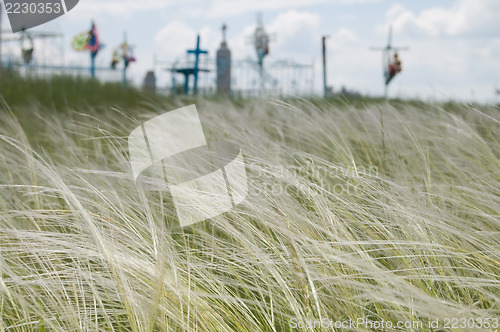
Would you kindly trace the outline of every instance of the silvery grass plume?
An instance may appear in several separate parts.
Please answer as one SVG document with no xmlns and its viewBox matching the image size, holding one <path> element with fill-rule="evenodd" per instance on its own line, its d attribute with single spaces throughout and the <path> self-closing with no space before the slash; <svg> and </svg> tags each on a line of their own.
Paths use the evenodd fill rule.
<svg viewBox="0 0 500 332">
<path fill-rule="evenodd" d="M 240 105 L 227 101 L 198 100 L 197 104 L 208 141 L 232 141 L 244 150 L 250 189 L 249 197 L 235 209 L 216 218 L 181 229 L 168 191 L 145 190 L 133 180 L 127 153 L 127 137 L 131 130 L 152 117 L 183 105 L 151 105 L 134 111 L 133 117 L 118 109 L 101 112 L 44 114 L 35 106 L 10 111 L 5 105 L 0 114 L 0 331 L 291 331 L 291 320 L 303 322 L 325 320 L 413 321 L 412 327 L 393 329 L 403 331 L 420 331 L 419 322 L 448 318 L 492 318 L 500 316 L 500 156 L 499 109 L 491 106 L 443 106 L 427 104 L 366 104 L 363 108 L 320 101 L 253 101 Z M 359 326 L 356 331 L 373 330 L 368 326 Z"/>
</svg>

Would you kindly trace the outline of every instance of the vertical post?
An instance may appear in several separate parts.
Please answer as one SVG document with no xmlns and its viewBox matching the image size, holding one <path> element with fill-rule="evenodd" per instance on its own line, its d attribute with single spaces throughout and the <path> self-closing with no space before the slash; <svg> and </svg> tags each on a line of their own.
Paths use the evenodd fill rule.
<svg viewBox="0 0 500 332">
<path fill-rule="evenodd" d="M 128 33 L 124 32 L 123 51 L 124 52 L 123 57 L 123 66 L 122 79 L 122 83 L 124 88 L 127 88 L 127 78 L 126 74 L 128 63 L 127 64 L 126 54 L 127 50 L 128 52 L 127 46 L 128 48 L 127 41 L 127 34 Z"/>
<path fill-rule="evenodd" d="M 327 75 L 327 70 L 326 51 L 326 39 L 330 36 L 323 36 L 322 39 L 322 45 L 323 65 L 323 86 L 324 98 L 327 98 L 328 94 Z"/>
<path fill-rule="evenodd" d="M 194 54 L 195 56 L 195 61 L 193 69 L 194 84 L 193 93 L 195 96 L 197 93 L 198 78 L 199 68 L 199 55 L 202 54 L 208 54 L 208 51 L 201 50 L 200 47 L 200 35 L 198 35 L 197 38 L 197 46 L 195 50 L 188 50 L 187 53 L 190 54 Z"/>
<path fill-rule="evenodd" d="M 195 55 L 195 62 L 193 71 L 194 83 L 193 90 L 193 94 L 196 95 L 198 91 L 198 82 L 199 62 L 199 52 L 196 52 Z M 196 50 L 199 51 L 200 49 L 200 37 L 198 34 L 197 39 L 197 45 Z"/>
<path fill-rule="evenodd" d="M 124 88 L 127 88 L 127 79 L 126 72 L 127 68 L 126 65 L 124 65 L 122 75 L 122 84 Z"/>
<path fill-rule="evenodd" d="M 189 73 L 187 72 L 184 73 L 185 78 L 184 85 L 184 94 L 187 95 L 189 90 Z"/>
<path fill-rule="evenodd" d="M 90 70 L 91 74 L 91 78 L 95 79 L 95 61 L 96 53 L 94 52 L 90 52 L 91 60 L 91 66 Z"/>
<path fill-rule="evenodd" d="M 263 70 L 263 64 L 264 63 L 260 62 L 259 70 L 260 80 L 260 86 L 259 95 L 261 98 L 264 94 L 265 86 Z"/>
<path fill-rule="evenodd" d="M 122 83 L 124 88 L 127 88 L 127 82 L 126 71 L 127 69 L 125 65 L 124 66 L 122 76 Z"/>
<path fill-rule="evenodd" d="M 95 79 L 95 70 L 96 72 L 95 63 L 95 59 L 101 47 L 99 40 L 98 33 L 94 21 L 92 21 L 91 28 L 89 32 L 89 38 L 87 42 L 87 47 L 90 52 L 91 60 L 91 65 L 90 69 L 91 77 Z"/>
</svg>

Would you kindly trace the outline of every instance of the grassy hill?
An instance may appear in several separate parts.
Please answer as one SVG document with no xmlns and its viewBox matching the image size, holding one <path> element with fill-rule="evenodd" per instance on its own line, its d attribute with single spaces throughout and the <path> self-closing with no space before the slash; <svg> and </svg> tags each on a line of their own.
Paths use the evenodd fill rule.
<svg viewBox="0 0 500 332">
<path fill-rule="evenodd" d="M 467 319 L 464 332 L 487 322 L 493 332 L 500 316 L 500 113 L 498 107 L 399 101 L 298 99 L 288 100 L 165 99 L 90 81 L 70 81 L 66 78 L 43 82 L 0 83 L 0 93 L 5 101 L 0 108 L 0 331 L 302 331 L 321 330 L 318 321 L 341 330 L 374 331 L 390 323 L 394 331 L 448 331 L 456 318 L 459 326 Z M 151 117 L 196 102 L 208 141 L 230 141 L 242 147 L 251 189 L 247 200 L 228 213 L 190 227 L 180 228 L 169 193 L 145 190 L 135 183 L 128 160 L 127 138 L 132 130 Z M 428 327 L 439 318 L 439 327 Z M 358 325 L 339 325 L 351 321 Z"/>
</svg>

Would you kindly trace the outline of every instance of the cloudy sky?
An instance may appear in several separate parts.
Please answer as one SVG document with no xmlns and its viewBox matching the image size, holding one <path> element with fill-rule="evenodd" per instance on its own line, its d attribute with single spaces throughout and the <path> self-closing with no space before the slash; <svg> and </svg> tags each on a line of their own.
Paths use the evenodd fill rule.
<svg viewBox="0 0 500 332">
<path fill-rule="evenodd" d="M 372 95 L 380 95 L 383 91 L 381 68 L 381 55 L 369 49 L 373 46 L 385 46 L 389 24 L 394 28 L 393 45 L 408 46 L 410 50 L 401 54 L 404 72 L 392 82 L 390 96 L 464 100 L 499 101 L 500 97 L 495 94 L 495 88 L 500 88 L 500 0 L 393 1 L 389 0 L 255 0 L 249 1 L 217 0 L 81 0 L 79 5 L 67 15 L 37 29 L 63 31 L 65 36 L 64 42 L 52 43 L 53 52 L 59 53 L 63 43 L 65 62 L 86 64 L 87 55 L 74 53 L 69 46 L 72 36 L 89 28 L 92 18 L 96 21 L 103 41 L 107 46 L 99 57 L 99 63 L 108 66 L 112 50 L 120 41 L 125 30 L 130 42 L 135 45 L 138 61 L 129 72 L 136 82 L 141 81 L 146 71 L 152 69 L 154 56 L 165 61 L 171 61 L 184 56 L 186 49 L 194 46 L 197 32 L 201 34 L 203 48 L 214 54 L 221 40 L 220 27 L 224 21 L 228 26 L 228 42 L 233 54 L 233 59 L 243 59 L 254 55 L 254 49 L 245 41 L 255 28 L 256 13 L 261 12 L 267 30 L 274 36 L 268 61 L 287 59 L 303 63 L 314 63 L 316 69 L 315 90 L 321 92 L 321 35 L 330 35 L 328 42 L 329 83 L 336 90 L 342 86 Z M 168 84 L 168 75 L 159 73 L 160 84 Z"/>
</svg>

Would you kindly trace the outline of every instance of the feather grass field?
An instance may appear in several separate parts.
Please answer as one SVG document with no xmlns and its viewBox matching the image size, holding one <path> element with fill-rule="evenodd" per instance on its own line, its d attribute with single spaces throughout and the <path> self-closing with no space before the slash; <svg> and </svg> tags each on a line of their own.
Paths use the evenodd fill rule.
<svg viewBox="0 0 500 332">
<path fill-rule="evenodd" d="M 500 304 L 500 110 L 493 106 L 391 102 L 350 103 L 313 100 L 231 102 L 227 100 L 197 99 L 196 103 L 208 141 L 230 141 L 240 146 L 245 156 L 250 192 L 246 200 L 227 214 L 181 229 L 168 193 L 145 191 L 134 182 L 128 158 L 127 137 L 134 128 L 157 115 L 187 105 L 185 100 L 146 104 L 130 110 L 108 107 L 105 111 L 72 108 L 64 112 L 49 112 L 35 104 L 11 109 L 3 104 L 0 113 L 0 331 L 319 331 L 329 322 L 328 331 L 381 331 L 379 324 L 390 322 L 392 331 L 449 331 L 457 318 L 457 330 L 470 331 L 481 323 L 491 331 L 499 330 Z M 439 318 L 439 327 L 428 325 Z"/>
</svg>

